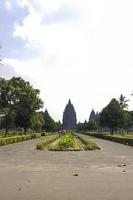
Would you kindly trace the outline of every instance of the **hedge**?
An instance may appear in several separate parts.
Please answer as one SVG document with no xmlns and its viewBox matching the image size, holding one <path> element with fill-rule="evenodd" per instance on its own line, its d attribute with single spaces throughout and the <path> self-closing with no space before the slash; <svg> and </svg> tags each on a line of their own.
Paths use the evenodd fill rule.
<svg viewBox="0 0 133 200">
<path fill-rule="evenodd" d="M 127 145 L 132 146 L 133 146 L 133 138 L 120 137 L 116 135 L 112 136 L 114 135 L 110 135 L 99 133 L 88 133 L 88 135 L 103 139 L 109 140 L 115 142 L 116 142 Z"/>
<path fill-rule="evenodd" d="M 60 135 L 52 135 L 50 136 L 46 136 L 46 139 L 37 144 L 36 143 L 36 148 L 37 150 L 41 150 L 45 149 L 45 147 L 49 144 L 53 142 L 60 137 L 58 136 Z"/>
<path fill-rule="evenodd" d="M 12 136 L 10 137 L 0 138 L 0 146 L 1 146 L 14 143 L 19 142 L 20 142 L 32 139 L 36 138 L 40 138 L 41 136 L 41 134 L 39 133 L 31 133 L 33 134 L 22 135 Z"/>
<path fill-rule="evenodd" d="M 77 136 L 76 134 L 77 137 L 81 142 L 84 146 L 84 149 L 87 150 L 91 150 L 100 149 L 95 142 L 92 141 L 88 139 L 83 136 L 79 135 Z"/>
</svg>

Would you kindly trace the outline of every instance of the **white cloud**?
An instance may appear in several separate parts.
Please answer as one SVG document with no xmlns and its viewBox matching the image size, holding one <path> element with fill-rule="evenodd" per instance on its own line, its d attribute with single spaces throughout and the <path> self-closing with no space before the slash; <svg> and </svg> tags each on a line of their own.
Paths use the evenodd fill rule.
<svg viewBox="0 0 133 200">
<path fill-rule="evenodd" d="M 16 71 L 21 74 L 30 76 L 35 81 L 37 86 L 41 89 L 41 94 L 45 101 L 45 105 L 50 111 L 56 119 L 61 119 L 62 113 L 65 105 L 68 99 L 71 98 L 77 110 L 79 120 L 88 119 L 92 107 L 99 111 L 114 97 L 118 97 L 122 93 L 130 97 L 130 93 L 132 90 L 133 56 L 133 31 L 132 22 L 133 14 L 132 10 L 133 4 L 130 0 L 125 4 L 124 1 L 106 1 L 92 0 L 88 1 L 84 0 L 45 0 L 19 1 L 22 5 L 29 7 L 29 15 L 25 17 L 22 24 L 17 24 L 14 33 L 14 37 L 20 37 L 26 41 L 26 45 L 29 45 L 33 48 L 40 47 L 40 57 L 38 57 L 28 60 L 28 55 L 26 61 L 22 61 L 10 59 L 5 61 L 15 67 Z M 65 6 L 72 9 L 76 14 L 79 13 L 79 18 L 74 18 L 71 20 L 65 20 L 61 10 Z M 53 23 L 47 23 L 43 19 L 47 16 L 53 16 L 58 13 L 58 15 L 62 20 L 53 21 Z M 133 108 L 132 102 L 129 108 Z"/>
<path fill-rule="evenodd" d="M 12 9 L 12 5 L 10 1 L 5 1 L 5 7 L 7 10 L 11 10 Z"/>
</svg>

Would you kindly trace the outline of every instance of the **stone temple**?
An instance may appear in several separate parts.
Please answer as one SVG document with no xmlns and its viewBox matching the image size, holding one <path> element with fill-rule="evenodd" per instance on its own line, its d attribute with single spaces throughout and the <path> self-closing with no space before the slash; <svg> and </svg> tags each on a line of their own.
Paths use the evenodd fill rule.
<svg viewBox="0 0 133 200">
<path fill-rule="evenodd" d="M 63 115 L 63 129 L 66 130 L 76 130 L 77 119 L 76 118 L 76 114 L 73 104 L 72 105 L 70 98 L 69 101 L 65 108 Z"/>
</svg>

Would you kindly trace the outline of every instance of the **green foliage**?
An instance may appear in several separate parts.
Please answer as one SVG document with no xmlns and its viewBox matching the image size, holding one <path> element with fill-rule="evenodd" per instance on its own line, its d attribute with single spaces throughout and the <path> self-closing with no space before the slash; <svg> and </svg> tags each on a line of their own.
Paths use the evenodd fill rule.
<svg viewBox="0 0 133 200">
<path fill-rule="evenodd" d="M 16 128 L 15 127 L 16 114 L 15 111 L 11 110 L 5 109 L 5 115 L 3 119 L 2 120 L 2 127 L 5 127 L 6 129 L 6 134 L 10 128 L 12 129 Z"/>
<path fill-rule="evenodd" d="M 41 133 L 32 133 L 31 136 L 32 139 L 39 138 L 41 137 Z"/>
<path fill-rule="evenodd" d="M 13 143 L 25 141 L 30 139 L 37 138 L 41 137 L 41 134 L 37 133 L 39 134 L 34 133 L 32 134 L 23 135 L 19 135 L 8 137 L 4 137 L 0 138 L 0 146 L 1 146 Z"/>
<path fill-rule="evenodd" d="M 9 128 L 12 128 L 12 126 L 14 123 L 16 127 L 23 127 L 26 132 L 26 129 L 30 127 L 31 118 L 35 112 L 36 111 L 40 109 L 42 107 L 43 103 L 39 97 L 39 90 L 35 89 L 31 86 L 29 82 L 24 81 L 21 77 L 14 77 L 9 80 L 1 79 L 0 80 L 0 92 L 1 96 L 0 101 L 0 109 L 1 113 L 4 115 L 3 123 L 3 127 L 6 128 L 6 132 L 8 132 Z"/>
<path fill-rule="evenodd" d="M 38 130 L 42 130 L 42 126 L 43 128 L 45 121 L 44 123 L 44 119 L 42 113 L 36 113 L 32 116 L 31 121 L 31 126 L 34 131 L 35 129 L 37 133 Z"/>
<path fill-rule="evenodd" d="M 123 129 L 128 131 L 129 128 L 132 127 L 133 123 L 131 114 L 129 113 L 131 112 L 125 111 L 124 112 L 124 118 Z"/>
<path fill-rule="evenodd" d="M 52 136 L 47 136 L 46 139 L 37 144 L 36 147 L 37 150 L 41 150 L 45 149 L 47 145 L 53 142 L 59 138 L 59 135 L 50 135 Z"/>
<path fill-rule="evenodd" d="M 74 135 L 70 132 L 68 132 L 63 135 L 65 136 L 62 136 L 59 142 L 59 147 L 65 149 L 63 148 L 67 148 L 74 147 L 74 143 L 75 143 L 74 139 Z"/>
<path fill-rule="evenodd" d="M 119 100 L 120 105 L 122 109 L 127 109 L 128 108 L 128 104 L 126 103 L 130 100 L 126 100 L 126 97 L 121 94 Z"/>
<path fill-rule="evenodd" d="M 49 131 L 53 132 L 51 131 L 56 131 L 57 130 L 57 126 L 54 120 L 52 119 L 47 110 L 45 110 L 45 113 L 44 111 L 43 116 L 45 123 L 43 127 L 43 129 L 49 132 Z"/>
<path fill-rule="evenodd" d="M 60 121 L 56 122 L 56 131 L 62 130 L 62 125 Z"/>
<path fill-rule="evenodd" d="M 112 135 L 104 133 L 89 133 L 89 135 L 100 138 L 108 140 L 115 142 L 121 143 L 126 145 L 133 146 L 133 135 L 125 134 L 116 134 Z"/>
<path fill-rule="evenodd" d="M 96 121 L 92 120 L 88 122 L 87 130 L 93 130 L 91 131 L 96 130 L 98 129 L 98 127 Z"/>
<path fill-rule="evenodd" d="M 53 151 L 80 151 L 81 149 L 81 147 L 78 141 L 70 131 L 67 131 L 64 135 L 53 143 L 49 144 L 48 146 L 48 150 Z"/>
<path fill-rule="evenodd" d="M 125 114 L 119 103 L 116 99 L 112 99 L 110 103 L 104 108 L 100 114 L 100 122 L 103 127 L 108 127 L 110 128 L 112 135 L 117 129 L 118 128 L 122 128 L 124 124 L 124 120 L 125 118 L 124 114 Z"/>
<path fill-rule="evenodd" d="M 90 140 L 86 137 L 84 136 L 79 135 L 77 136 L 82 143 L 83 143 L 85 151 L 86 150 L 93 150 L 98 149 L 98 148 L 95 142 L 94 142 Z"/>
<path fill-rule="evenodd" d="M 88 122 L 86 121 L 83 123 L 78 123 L 78 126 L 77 127 L 79 131 L 86 131 L 93 130 L 97 130 L 98 128 L 97 122 L 93 120 L 92 120 Z"/>
</svg>

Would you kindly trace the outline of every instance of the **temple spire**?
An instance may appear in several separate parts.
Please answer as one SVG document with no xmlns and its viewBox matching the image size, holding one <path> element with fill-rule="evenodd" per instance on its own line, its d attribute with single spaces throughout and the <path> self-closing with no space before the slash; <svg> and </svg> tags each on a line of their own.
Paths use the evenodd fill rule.
<svg viewBox="0 0 133 200">
<path fill-rule="evenodd" d="M 69 104 L 71 104 L 71 101 L 69 97 L 68 105 Z"/>
<path fill-rule="evenodd" d="M 65 108 L 63 115 L 63 129 L 66 130 L 76 130 L 76 122 L 77 124 L 76 114 L 73 104 L 72 105 L 70 98 L 68 102 L 68 103 Z"/>
</svg>

